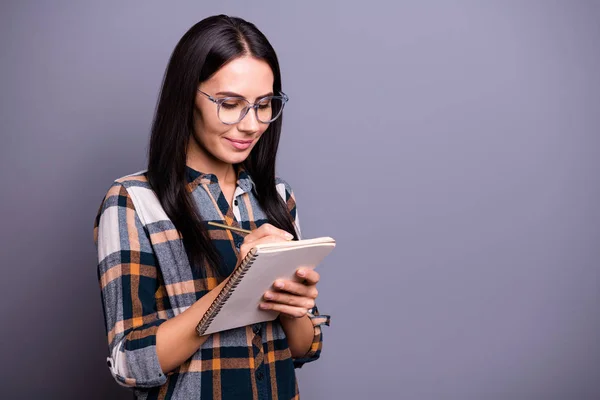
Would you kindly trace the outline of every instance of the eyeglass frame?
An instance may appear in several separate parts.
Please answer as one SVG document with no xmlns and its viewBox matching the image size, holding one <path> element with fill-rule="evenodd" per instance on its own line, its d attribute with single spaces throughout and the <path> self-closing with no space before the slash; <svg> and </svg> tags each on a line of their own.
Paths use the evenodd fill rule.
<svg viewBox="0 0 600 400">
<path fill-rule="evenodd" d="M 281 109 L 276 117 L 272 119 L 268 122 L 264 122 L 259 119 L 258 114 L 258 107 L 260 107 L 260 104 L 254 103 L 250 103 L 246 98 L 242 97 L 233 96 L 229 96 L 221 98 L 216 98 L 198 89 L 197 91 L 201 93 L 206 96 L 209 100 L 217 105 L 217 115 L 219 119 L 223 124 L 228 125 L 235 125 L 241 122 L 247 115 L 250 109 L 254 109 L 256 118 L 258 122 L 265 124 L 269 124 L 274 121 L 278 119 L 281 115 L 283 111 L 285 105 L 289 99 L 289 98 L 284 92 L 280 91 L 279 94 L 281 95 L 271 95 L 265 96 L 260 98 L 261 100 L 269 97 L 274 98 L 278 98 L 282 100 L 282 104 Z M 220 110 L 222 103 L 230 99 L 244 100 L 247 104 L 245 111 L 241 113 L 238 121 L 231 123 L 227 123 L 221 120 L 220 115 Z"/>
</svg>

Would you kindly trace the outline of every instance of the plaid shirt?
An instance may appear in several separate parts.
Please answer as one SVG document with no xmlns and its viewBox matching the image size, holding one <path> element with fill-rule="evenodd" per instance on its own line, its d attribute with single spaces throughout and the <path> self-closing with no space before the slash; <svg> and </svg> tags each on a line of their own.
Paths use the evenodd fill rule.
<svg viewBox="0 0 600 400">
<path fill-rule="evenodd" d="M 121 385 L 133 388 L 139 399 L 299 399 L 295 369 L 319 357 L 322 345 L 321 325 L 329 325 L 329 317 L 320 315 L 316 307 L 308 312 L 314 327 L 314 339 L 309 352 L 300 359 L 292 358 L 285 335 L 279 320 L 239 328 L 212 334 L 189 359 L 173 371 L 163 375 L 156 352 L 156 331 L 162 323 L 184 311 L 224 279 L 207 271 L 202 274 L 190 267 L 180 236 L 160 205 L 145 176 L 144 171 L 115 180 L 106 195 L 95 220 L 94 237 L 98 253 L 98 273 L 109 349 L 108 366 L 113 376 Z M 222 193 L 215 175 L 201 173 L 187 167 L 188 187 L 204 221 L 214 221 L 253 230 L 268 220 L 258 203 L 251 178 L 245 170 L 240 169 L 232 207 Z M 231 231 L 208 226 L 210 236 L 223 259 L 227 273 L 233 272 L 243 237 Z M 284 200 L 300 234 L 294 194 L 286 182 L 277 178 L 277 191 Z"/>
</svg>

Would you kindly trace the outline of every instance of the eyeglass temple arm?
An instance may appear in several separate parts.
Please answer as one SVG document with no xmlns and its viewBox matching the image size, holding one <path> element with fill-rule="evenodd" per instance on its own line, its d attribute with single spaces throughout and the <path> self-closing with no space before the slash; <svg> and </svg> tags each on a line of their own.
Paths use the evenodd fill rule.
<svg viewBox="0 0 600 400">
<path fill-rule="evenodd" d="M 217 101 L 217 99 L 216 99 L 210 95 L 204 92 L 199 89 L 198 88 L 198 92 L 202 93 L 204 95 L 210 100 L 211 100 L 211 101 L 216 103 Z"/>
</svg>

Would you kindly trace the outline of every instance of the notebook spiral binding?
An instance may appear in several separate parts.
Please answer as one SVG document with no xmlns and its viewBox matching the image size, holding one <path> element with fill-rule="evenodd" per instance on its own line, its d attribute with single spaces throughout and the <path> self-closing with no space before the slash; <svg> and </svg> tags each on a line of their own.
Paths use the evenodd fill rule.
<svg viewBox="0 0 600 400">
<path fill-rule="evenodd" d="M 196 327 L 197 334 L 202 337 L 216 316 L 236 288 L 243 277 L 252 265 L 255 260 L 256 253 L 256 249 L 252 248 L 237 268 L 233 271 L 229 280 L 212 303 Z"/>
</svg>

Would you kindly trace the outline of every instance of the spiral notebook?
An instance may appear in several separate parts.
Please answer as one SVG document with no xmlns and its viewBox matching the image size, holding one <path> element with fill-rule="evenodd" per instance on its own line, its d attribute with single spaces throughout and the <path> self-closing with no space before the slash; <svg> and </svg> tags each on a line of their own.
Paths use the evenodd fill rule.
<svg viewBox="0 0 600 400">
<path fill-rule="evenodd" d="M 204 335 L 276 319 L 279 313 L 271 310 L 262 310 L 258 308 L 264 292 L 268 290 L 276 279 L 281 278 L 294 279 L 295 273 L 300 266 L 315 269 L 333 249 L 336 243 L 334 239 L 329 237 L 277 243 L 259 244 L 249 251 L 247 255 L 233 272 L 230 279 L 217 296 L 197 326 L 196 330 L 199 335 Z"/>
</svg>

